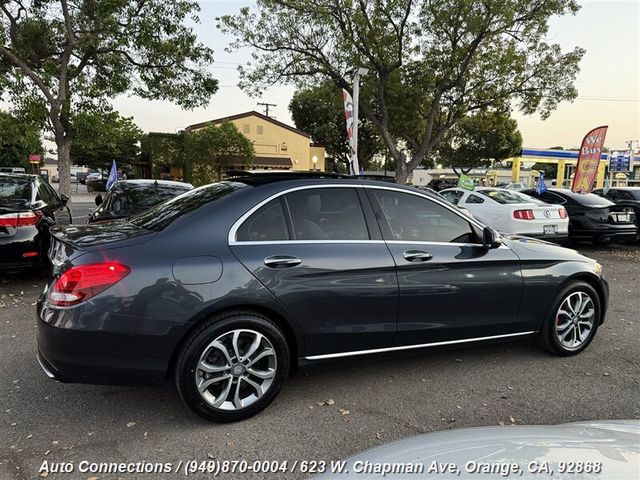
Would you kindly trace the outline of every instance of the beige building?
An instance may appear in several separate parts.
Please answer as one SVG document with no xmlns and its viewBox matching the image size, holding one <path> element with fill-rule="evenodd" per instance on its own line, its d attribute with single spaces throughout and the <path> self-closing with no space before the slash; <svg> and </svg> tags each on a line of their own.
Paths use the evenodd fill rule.
<svg viewBox="0 0 640 480">
<path fill-rule="evenodd" d="M 253 169 L 294 170 L 307 171 L 312 170 L 325 171 L 325 151 L 323 147 L 312 143 L 310 135 L 286 124 L 255 111 L 248 112 L 188 126 L 185 131 L 196 131 L 211 124 L 217 124 L 227 121 L 232 123 L 253 143 L 256 155 L 255 161 L 249 166 L 244 168 Z"/>
</svg>

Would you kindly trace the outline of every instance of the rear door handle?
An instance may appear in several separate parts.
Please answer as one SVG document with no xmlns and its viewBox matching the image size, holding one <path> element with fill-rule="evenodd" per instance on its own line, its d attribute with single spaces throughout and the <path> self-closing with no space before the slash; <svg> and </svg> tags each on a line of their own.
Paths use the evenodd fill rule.
<svg viewBox="0 0 640 480">
<path fill-rule="evenodd" d="M 433 258 L 433 255 L 428 252 L 420 250 L 408 250 L 403 253 L 403 257 L 408 261 L 413 262 L 422 262 L 427 261 Z"/>
<path fill-rule="evenodd" d="M 296 257 L 285 255 L 275 255 L 264 258 L 264 263 L 267 267 L 274 268 L 288 268 L 296 266 L 300 264 L 302 260 Z"/>
</svg>

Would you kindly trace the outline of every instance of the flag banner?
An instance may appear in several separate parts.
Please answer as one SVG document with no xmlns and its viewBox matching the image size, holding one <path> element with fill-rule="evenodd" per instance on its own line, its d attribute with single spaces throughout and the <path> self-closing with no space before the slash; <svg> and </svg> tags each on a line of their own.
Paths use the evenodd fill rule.
<svg viewBox="0 0 640 480">
<path fill-rule="evenodd" d="M 344 105 L 347 132 L 349 141 L 350 153 L 350 175 L 358 175 L 360 171 L 357 154 L 357 139 L 353 136 L 354 108 L 353 99 L 347 90 L 343 89 L 342 94 Z"/>
<path fill-rule="evenodd" d="M 113 159 L 112 164 L 109 176 L 106 185 L 106 189 L 108 190 L 116 183 L 118 179 L 117 172 L 116 163 Z"/>
<path fill-rule="evenodd" d="M 473 190 L 475 189 L 475 185 L 472 179 L 467 175 L 462 174 L 459 178 L 458 183 L 458 187 L 469 190 Z"/>
<path fill-rule="evenodd" d="M 582 142 L 571 188 L 571 191 L 581 193 L 588 193 L 592 191 L 594 182 L 596 178 L 601 155 L 608 127 L 609 126 L 601 126 L 592 130 L 586 134 Z"/>
<path fill-rule="evenodd" d="M 546 191 L 547 187 L 544 181 L 544 174 L 542 171 L 539 176 L 538 180 L 536 184 L 536 193 L 539 195 Z"/>
</svg>

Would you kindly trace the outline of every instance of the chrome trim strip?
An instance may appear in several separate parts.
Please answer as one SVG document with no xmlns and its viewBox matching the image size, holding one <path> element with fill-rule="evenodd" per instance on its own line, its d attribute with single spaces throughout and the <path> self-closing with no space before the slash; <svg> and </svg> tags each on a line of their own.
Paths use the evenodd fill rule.
<svg viewBox="0 0 640 480">
<path fill-rule="evenodd" d="M 317 355 L 304 357 L 307 360 L 319 360 L 337 358 L 387 352 L 407 350 L 429 347 L 449 345 L 504 338 L 528 335 L 536 333 L 535 331 L 528 331 L 526 332 L 516 333 L 483 337 L 479 337 L 467 339 L 429 343 L 416 345 L 408 345 L 366 350 Z"/>
<path fill-rule="evenodd" d="M 299 244 L 384 244 L 385 240 L 281 240 L 277 241 L 243 241 L 230 243 L 230 245 L 242 246 L 243 245 L 276 245 Z"/>
<path fill-rule="evenodd" d="M 38 362 L 40 366 L 48 378 L 55 379 L 55 375 L 45 366 L 42 360 L 39 351 L 36 356 Z"/>
<path fill-rule="evenodd" d="M 309 189 L 324 188 L 352 188 L 388 190 L 418 196 L 424 198 L 442 206 L 479 228 L 482 229 L 485 227 L 476 220 L 461 213 L 457 207 L 449 205 L 444 201 L 422 193 L 418 191 L 413 191 L 381 185 L 360 184 L 350 183 L 339 184 L 317 184 L 294 187 L 281 191 L 270 196 L 253 207 L 239 218 L 232 226 L 228 235 L 228 243 L 230 246 L 237 245 L 259 245 L 282 244 L 311 243 L 384 243 L 386 241 L 370 240 L 349 241 L 333 240 L 307 241 L 297 240 L 275 241 L 254 241 L 240 242 L 236 241 L 236 234 L 242 223 L 256 211 L 267 203 L 274 199 L 292 192 Z M 426 242 L 423 244 L 460 245 L 481 245 L 479 244 L 455 244 L 444 242 L 440 243 L 436 242 Z M 422 243 L 420 242 L 399 242 L 402 243 Z M 387 241 L 386 243 L 391 243 L 396 241 Z"/>
</svg>

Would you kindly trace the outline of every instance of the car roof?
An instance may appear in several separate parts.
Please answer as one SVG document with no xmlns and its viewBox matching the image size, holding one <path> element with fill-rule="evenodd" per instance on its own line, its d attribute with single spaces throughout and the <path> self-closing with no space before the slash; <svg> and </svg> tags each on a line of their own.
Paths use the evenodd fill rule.
<svg viewBox="0 0 640 480">
<path fill-rule="evenodd" d="M 18 177 L 21 178 L 29 178 L 33 179 L 35 178 L 39 176 L 35 174 L 18 173 L 4 172 L 0 172 L 0 176 Z"/>
</svg>

